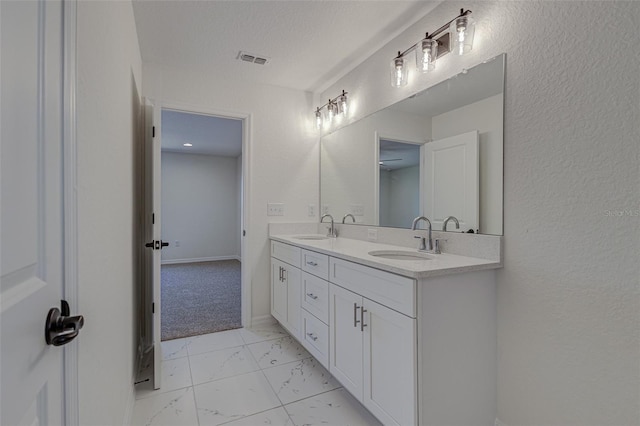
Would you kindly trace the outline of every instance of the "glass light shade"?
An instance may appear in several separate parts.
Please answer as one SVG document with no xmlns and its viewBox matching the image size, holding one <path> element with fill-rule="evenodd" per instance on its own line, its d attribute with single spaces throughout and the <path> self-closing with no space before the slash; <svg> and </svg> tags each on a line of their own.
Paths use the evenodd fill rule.
<svg viewBox="0 0 640 426">
<path fill-rule="evenodd" d="M 338 113 L 341 114 L 347 115 L 348 107 L 348 103 L 346 95 L 341 95 L 338 99 L 338 104 L 337 102 L 338 109 Z"/>
<path fill-rule="evenodd" d="M 416 66 L 419 71 L 424 73 L 435 69 L 435 64 L 437 56 L 438 48 L 438 42 L 435 40 L 429 38 L 425 38 L 417 43 Z"/>
<path fill-rule="evenodd" d="M 318 108 L 317 111 L 315 113 L 316 123 L 316 127 L 318 130 L 322 128 L 323 121 L 322 118 L 322 113 Z"/>
<path fill-rule="evenodd" d="M 333 120 L 337 113 L 337 106 L 333 102 L 329 102 L 327 106 L 327 113 L 326 118 L 327 120 L 327 124 L 331 124 Z"/>
<path fill-rule="evenodd" d="M 390 66 L 391 85 L 394 87 L 401 87 L 406 85 L 408 81 L 408 68 L 404 56 L 399 58 L 395 58 L 391 61 Z"/>
<path fill-rule="evenodd" d="M 467 15 L 456 18 L 450 25 L 450 33 L 451 51 L 459 55 L 464 55 L 472 50 L 475 30 L 475 20 L 470 15 Z"/>
</svg>

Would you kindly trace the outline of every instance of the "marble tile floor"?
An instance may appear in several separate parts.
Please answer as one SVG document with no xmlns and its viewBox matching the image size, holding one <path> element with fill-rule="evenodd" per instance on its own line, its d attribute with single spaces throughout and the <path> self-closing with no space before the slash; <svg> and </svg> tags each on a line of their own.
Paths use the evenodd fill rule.
<svg viewBox="0 0 640 426">
<path fill-rule="evenodd" d="M 240 329 L 163 342 L 162 389 L 153 390 L 150 381 L 136 385 L 136 402 L 133 413 L 133 425 L 165 425 L 196 426 L 215 425 L 244 426 L 273 425 L 277 426 L 326 425 L 380 425 L 378 421 L 356 400 L 300 345 L 279 326 L 274 324 L 248 329 Z"/>
</svg>

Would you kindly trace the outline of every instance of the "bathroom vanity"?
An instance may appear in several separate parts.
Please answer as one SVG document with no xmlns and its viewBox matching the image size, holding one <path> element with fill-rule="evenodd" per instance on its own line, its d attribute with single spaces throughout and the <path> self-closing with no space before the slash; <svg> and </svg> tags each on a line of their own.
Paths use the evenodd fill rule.
<svg viewBox="0 0 640 426">
<path fill-rule="evenodd" d="M 412 248 L 348 238 L 328 238 L 321 235 L 277 235 L 271 234 L 271 313 L 341 384 L 385 425 L 439 425 L 444 424 L 493 425 L 495 420 L 496 394 L 496 324 L 495 269 L 501 267 L 500 258 L 486 259 L 450 254 L 424 254 Z"/>
</svg>

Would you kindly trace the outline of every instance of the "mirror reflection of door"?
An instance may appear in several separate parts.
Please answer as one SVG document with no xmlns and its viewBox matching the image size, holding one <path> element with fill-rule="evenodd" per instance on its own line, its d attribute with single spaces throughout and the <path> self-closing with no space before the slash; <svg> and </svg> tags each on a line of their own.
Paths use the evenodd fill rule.
<svg viewBox="0 0 640 426">
<path fill-rule="evenodd" d="M 420 216 L 420 157 L 420 144 L 404 141 L 386 139 L 381 137 L 379 141 L 379 226 L 390 227 L 405 227 L 412 222 L 415 217 Z"/>
</svg>

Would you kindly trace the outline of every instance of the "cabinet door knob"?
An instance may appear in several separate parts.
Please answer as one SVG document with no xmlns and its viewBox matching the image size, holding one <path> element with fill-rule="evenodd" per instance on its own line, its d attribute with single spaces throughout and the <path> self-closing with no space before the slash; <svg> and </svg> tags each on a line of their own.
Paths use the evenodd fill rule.
<svg viewBox="0 0 640 426">
<path fill-rule="evenodd" d="M 360 320 L 357 319 L 357 311 L 360 307 L 357 306 L 357 303 L 354 303 L 354 327 L 358 328 L 357 327 L 358 323 L 360 323 Z"/>
</svg>

